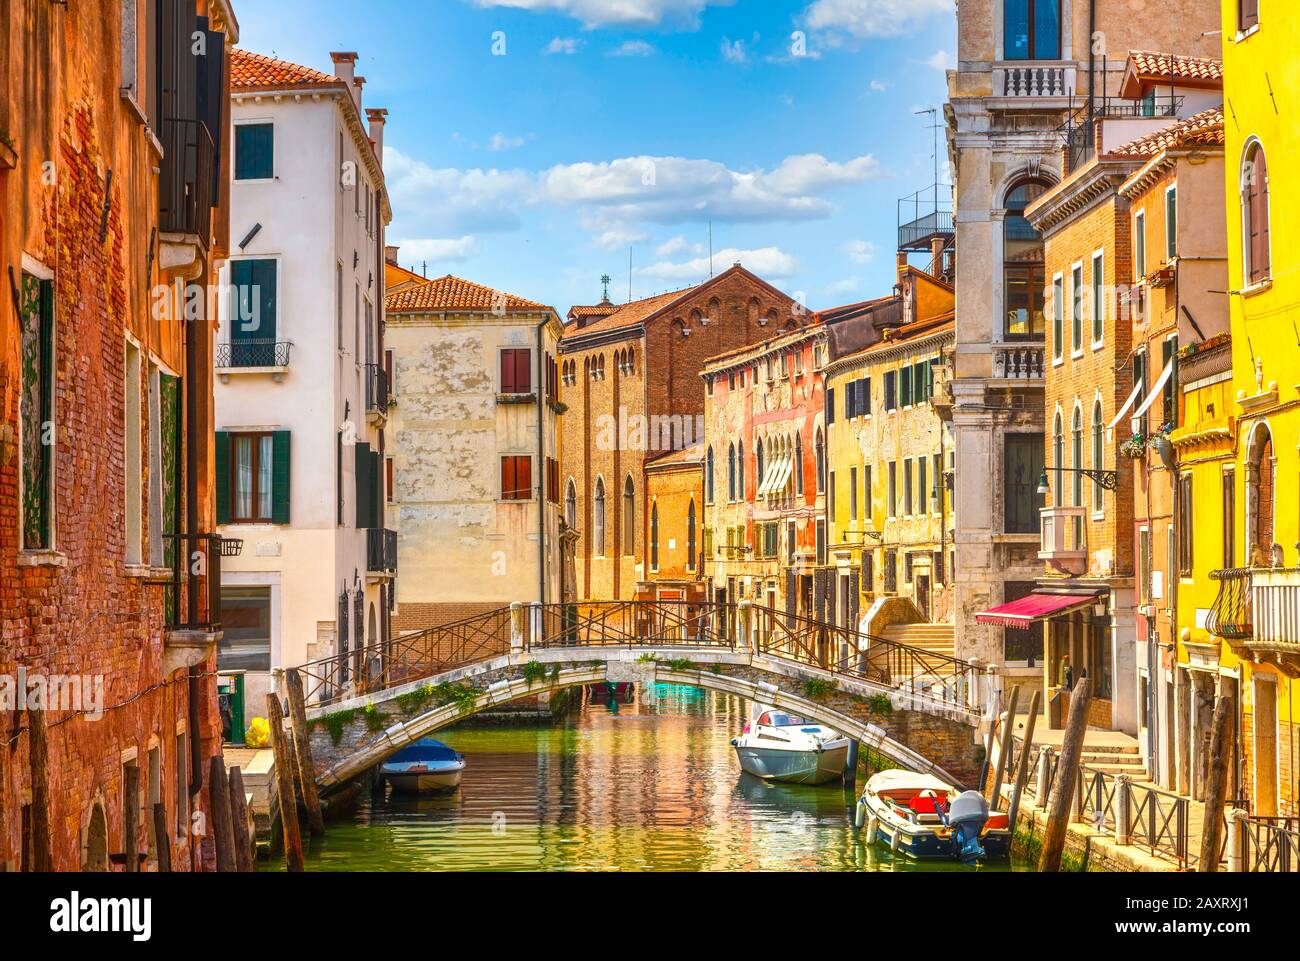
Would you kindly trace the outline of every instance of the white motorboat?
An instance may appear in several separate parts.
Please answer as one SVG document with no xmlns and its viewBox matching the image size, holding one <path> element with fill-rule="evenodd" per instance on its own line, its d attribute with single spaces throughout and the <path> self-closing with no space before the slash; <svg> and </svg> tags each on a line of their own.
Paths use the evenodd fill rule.
<svg viewBox="0 0 1300 961">
<path fill-rule="evenodd" d="M 816 785 L 842 778 L 849 753 L 850 739 L 826 727 L 780 710 L 756 705 L 751 712 L 751 719 L 740 736 L 731 741 L 743 771 L 762 779 Z"/>
<path fill-rule="evenodd" d="M 967 863 L 1006 859 L 1012 839 L 1006 812 L 991 812 L 982 796 L 973 790 L 964 792 L 932 775 L 900 770 L 886 770 L 869 778 L 858 804 L 856 820 L 859 827 L 866 827 L 868 841 L 886 844 L 893 850 L 918 859 L 954 859 Z"/>
<path fill-rule="evenodd" d="M 430 793 L 453 790 L 459 785 L 465 765 L 465 757 L 439 741 L 432 739 L 422 739 L 389 758 L 381 767 L 381 774 L 397 793 Z"/>
</svg>

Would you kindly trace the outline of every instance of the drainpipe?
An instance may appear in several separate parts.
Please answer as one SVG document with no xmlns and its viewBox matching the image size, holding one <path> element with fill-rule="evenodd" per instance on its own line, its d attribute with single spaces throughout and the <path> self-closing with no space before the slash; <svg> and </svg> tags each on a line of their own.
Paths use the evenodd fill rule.
<svg viewBox="0 0 1300 961">
<path fill-rule="evenodd" d="M 1096 0 L 1089 0 L 1089 35 L 1087 39 L 1089 54 L 1089 84 L 1088 107 L 1088 122 L 1091 127 L 1095 117 L 1095 73 L 1096 59 L 1094 41 L 1096 33 Z"/>
<path fill-rule="evenodd" d="M 538 469 L 540 477 L 538 488 L 539 526 L 539 603 L 547 603 L 547 468 L 544 424 L 547 405 L 547 368 L 544 335 L 549 318 L 544 317 L 537 327 L 538 385 Z"/>
</svg>

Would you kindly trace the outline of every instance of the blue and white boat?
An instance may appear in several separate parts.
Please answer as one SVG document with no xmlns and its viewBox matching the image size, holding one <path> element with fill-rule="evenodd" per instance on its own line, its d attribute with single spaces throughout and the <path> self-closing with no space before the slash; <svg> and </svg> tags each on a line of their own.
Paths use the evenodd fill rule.
<svg viewBox="0 0 1300 961">
<path fill-rule="evenodd" d="M 826 727 L 780 710 L 756 706 L 741 736 L 732 740 L 741 768 L 748 773 L 766 780 L 818 785 L 843 777 L 850 743 L 848 738 Z"/>
<path fill-rule="evenodd" d="M 465 765 L 464 756 L 438 740 L 432 739 L 422 739 L 395 754 L 381 765 L 381 774 L 397 793 L 429 793 L 453 790 L 458 787 Z"/>
</svg>

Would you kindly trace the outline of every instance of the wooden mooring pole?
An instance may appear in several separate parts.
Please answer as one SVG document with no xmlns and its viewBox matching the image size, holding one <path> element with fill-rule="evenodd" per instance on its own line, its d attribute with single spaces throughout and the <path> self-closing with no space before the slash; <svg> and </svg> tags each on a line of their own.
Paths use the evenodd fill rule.
<svg viewBox="0 0 1300 961">
<path fill-rule="evenodd" d="M 1198 868 L 1200 872 L 1213 873 L 1218 872 L 1222 843 L 1223 815 L 1226 797 L 1228 770 L 1233 733 L 1234 699 L 1227 696 L 1219 696 L 1212 719 L 1208 776 L 1206 782 L 1205 803 L 1200 856 Z"/>
<path fill-rule="evenodd" d="M 288 870 L 292 872 L 304 871 L 304 858 L 298 819 L 293 764 L 283 726 L 283 713 L 277 693 L 272 692 L 267 695 L 269 729 L 275 762 L 280 813 L 283 834 L 284 856 Z"/>
<path fill-rule="evenodd" d="M 321 803 L 317 787 L 316 771 L 310 745 L 309 730 L 306 714 L 304 691 L 300 673 L 297 669 L 289 669 L 285 674 L 286 688 L 290 707 L 294 745 L 299 780 L 310 833 L 314 838 L 326 834 Z"/>
<path fill-rule="evenodd" d="M 161 803 L 155 803 L 152 810 L 152 817 L 157 850 L 157 873 L 170 873 L 172 869 L 171 840 L 166 817 L 166 806 Z"/>
<path fill-rule="evenodd" d="M 1036 690 L 1032 692 L 1024 738 L 1017 765 L 1017 769 L 1008 812 L 1009 816 L 1009 826 L 1013 833 L 1023 790 L 1027 781 L 1030 755 L 1033 744 L 1033 737 L 1041 701 L 1041 692 Z"/>
<path fill-rule="evenodd" d="M 228 782 L 223 756 L 215 755 L 210 760 L 209 793 L 211 810 L 210 817 L 216 854 L 217 870 L 223 873 L 234 873 L 237 867 L 228 791 Z"/>
<path fill-rule="evenodd" d="M 1092 693 L 1091 678 L 1084 677 L 1079 680 L 1071 694 L 1068 720 L 1054 784 L 1038 869 L 1042 873 L 1058 873 L 1071 812 Z"/>
<path fill-rule="evenodd" d="M 1003 727 L 1001 745 L 990 798 L 991 810 L 996 811 L 1000 809 L 1000 792 L 1006 772 L 1009 766 L 1013 740 L 1016 713 L 1021 687 L 1017 685 L 1012 688 L 1005 722 Z"/>
<path fill-rule="evenodd" d="M 54 870 L 52 848 L 48 767 L 48 754 L 44 710 L 25 710 L 28 733 L 28 751 L 31 776 L 30 850 L 29 870 L 36 872 L 50 872 Z"/>
<path fill-rule="evenodd" d="M 233 765 L 229 771 L 229 802 L 236 868 L 241 873 L 251 872 L 253 868 L 253 851 L 248 822 L 248 812 L 241 768 Z"/>
<path fill-rule="evenodd" d="M 123 767 L 123 854 L 126 873 L 139 873 L 139 823 L 140 813 L 139 790 L 139 766 L 132 761 Z"/>
</svg>

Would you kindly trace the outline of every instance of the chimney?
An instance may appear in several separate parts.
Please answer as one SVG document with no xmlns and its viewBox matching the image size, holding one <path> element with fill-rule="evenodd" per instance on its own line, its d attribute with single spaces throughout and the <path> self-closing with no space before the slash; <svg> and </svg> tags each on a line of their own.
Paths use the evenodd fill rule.
<svg viewBox="0 0 1300 961">
<path fill-rule="evenodd" d="M 944 254 L 946 243 L 942 237 L 934 237 L 931 242 L 931 251 L 932 257 L 931 272 L 934 277 L 942 279 L 944 275 Z"/>
<path fill-rule="evenodd" d="M 336 79 L 343 83 L 359 107 L 359 92 L 356 86 L 355 66 L 358 55 L 354 52 L 331 52 L 330 55 L 334 65 L 334 74 Z"/>
<path fill-rule="evenodd" d="M 363 88 L 366 81 L 365 77 L 359 75 L 354 77 L 352 91 L 354 96 L 354 100 L 359 112 L 362 108 L 362 98 Z"/>
<path fill-rule="evenodd" d="M 384 158 L 384 132 L 388 111 L 384 108 L 370 108 L 365 111 L 369 122 L 369 136 L 374 145 L 375 154 L 382 169 Z"/>
<path fill-rule="evenodd" d="M 897 251 L 896 268 L 896 273 L 899 278 L 904 276 L 909 265 L 907 252 L 903 250 Z"/>
<path fill-rule="evenodd" d="M 385 245 L 385 259 L 386 263 L 396 266 L 398 265 L 398 253 L 399 247 L 396 245 Z"/>
</svg>

